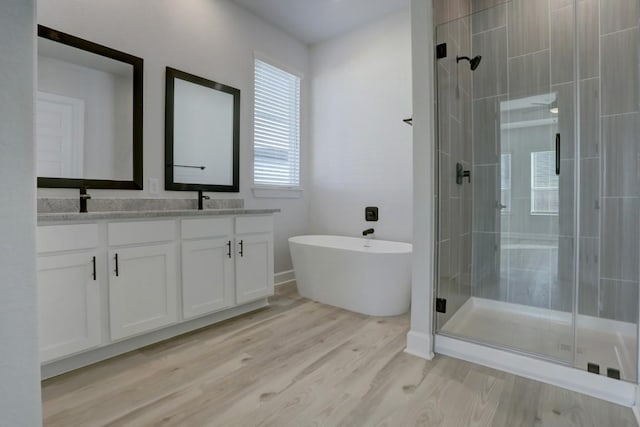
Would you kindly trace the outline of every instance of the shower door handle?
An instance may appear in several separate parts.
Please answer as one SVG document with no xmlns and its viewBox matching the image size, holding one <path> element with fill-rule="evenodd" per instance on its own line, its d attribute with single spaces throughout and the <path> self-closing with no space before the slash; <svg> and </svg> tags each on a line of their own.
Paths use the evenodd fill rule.
<svg viewBox="0 0 640 427">
<path fill-rule="evenodd" d="M 463 183 L 464 178 L 467 178 L 469 183 L 471 183 L 471 175 L 469 170 L 464 170 L 464 168 L 462 164 L 457 162 L 456 167 L 456 182 L 458 185 L 462 185 Z"/>
<path fill-rule="evenodd" d="M 558 177 L 560 174 L 560 158 L 561 138 L 560 133 L 557 133 L 555 137 L 555 147 L 556 151 L 555 168 L 555 172 Z"/>
</svg>

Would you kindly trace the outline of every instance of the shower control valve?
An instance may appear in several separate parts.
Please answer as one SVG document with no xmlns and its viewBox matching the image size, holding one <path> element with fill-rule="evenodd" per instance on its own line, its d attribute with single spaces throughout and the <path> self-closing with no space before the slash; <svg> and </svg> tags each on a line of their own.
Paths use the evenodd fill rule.
<svg viewBox="0 0 640 427">
<path fill-rule="evenodd" d="M 457 162 L 456 167 L 456 182 L 458 185 L 462 185 L 463 183 L 464 178 L 467 178 L 469 183 L 471 183 L 471 174 L 469 170 L 464 170 L 464 168 L 462 164 Z"/>
</svg>

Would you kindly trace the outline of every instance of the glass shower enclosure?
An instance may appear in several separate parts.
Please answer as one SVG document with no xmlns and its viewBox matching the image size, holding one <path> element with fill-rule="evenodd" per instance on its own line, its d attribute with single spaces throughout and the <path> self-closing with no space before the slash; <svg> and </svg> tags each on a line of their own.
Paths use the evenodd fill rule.
<svg viewBox="0 0 640 427">
<path fill-rule="evenodd" d="M 505 1 L 470 0 L 469 15 L 436 26 L 438 184 L 436 333 L 521 353 L 632 382 L 637 382 L 638 288 L 640 265 L 640 142 L 638 88 L 638 0 L 517 0 Z"/>
</svg>

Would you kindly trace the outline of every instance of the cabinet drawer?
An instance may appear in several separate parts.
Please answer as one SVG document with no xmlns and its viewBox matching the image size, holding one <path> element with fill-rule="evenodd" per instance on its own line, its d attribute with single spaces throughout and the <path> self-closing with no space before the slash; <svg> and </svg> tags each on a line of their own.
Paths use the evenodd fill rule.
<svg viewBox="0 0 640 427">
<path fill-rule="evenodd" d="M 213 218 L 195 219 L 181 220 L 181 226 L 182 238 L 185 239 L 211 238 L 227 236 L 233 233 L 233 218 L 229 217 L 225 217 L 221 218 Z"/>
<path fill-rule="evenodd" d="M 240 234 L 251 233 L 258 233 L 273 232 L 274 226 L 273 215 L 265 215 L 263 216 L 243 216 L 237 217 L 235 225 L 236 229 L 236 233 Z"/>
<path fill-rule="evenodd" d="M 108 242 L 110 246 L 151 243 L 173 241 L 175 238 L 175 221 L 142 221 L 138 222 L 108 223 Z"/>
<path fill-rule="evenodd" d="M 41 226 L 37 227 L 37 249 L 38 253 L 87 249 L 97 248 L 98 244 L 98 228 L 97 224 L 75 224 L 69 225 Z"/>
</svg>

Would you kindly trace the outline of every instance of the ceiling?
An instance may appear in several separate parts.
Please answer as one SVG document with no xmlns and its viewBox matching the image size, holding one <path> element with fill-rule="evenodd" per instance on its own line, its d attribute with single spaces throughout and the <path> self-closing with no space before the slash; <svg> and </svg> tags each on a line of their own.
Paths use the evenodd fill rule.
<svg viewBox="0 0 640 427">
<path fill-rule="evenodd" d="M 409 6 L 411 0 L 233 0 L 267 21 L 280 28 L 297 39 L 307 44 L 313 44 L 327 40 L 345 33 L 388 14 Z"/>
</svg>

